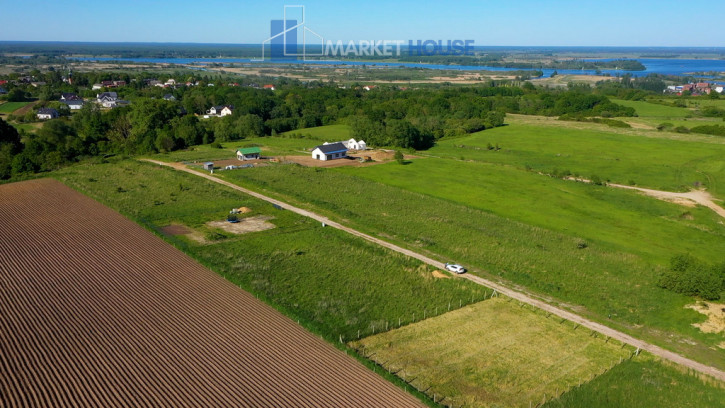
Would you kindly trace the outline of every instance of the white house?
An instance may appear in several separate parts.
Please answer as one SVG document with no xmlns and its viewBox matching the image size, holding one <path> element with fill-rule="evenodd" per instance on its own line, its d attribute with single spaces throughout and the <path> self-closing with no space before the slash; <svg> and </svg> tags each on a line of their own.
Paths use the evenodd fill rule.
<svg viewBox="0 0 725 408">
<path fill-rule="evenodd" d="M 41 120 L 47 120 L 57 118 L 59 117 L 59 114 L 56 109 L 48 108 L 40 108 L 37 113 L 37 118 Z"/>
<path fill-rule="evenodd" d="M 104 92 L 97 95 L 97 102 L 101 105 L 106 108 L 112 108 L 117 106 L 118 100 L 118 96 L 116 92 Z"/>
<path fill-rule="evenodd" d="M 176 83 L 175 79 L 168 79 L 164 85 L 167 87 L 171 86 L 172 87 L 176 85 Z"/>
<path fill-rule="evenodd" d="M 84 101 L 82 100 L 67 100 L 67 101 L 62 102 L 68 106 L 70 110 L 78 110 L 82 109 L 84 105 Z"/>
<path fill-rule="evenodd" d="M 718 93 L 722 94 L 725 90 L 725 86 L 721 85 L 716 85 L 718 86 L 715 86 L 714 90 Z"/>
<path fill-rule="evenodd" d="M 99 90 L 103 88 L 103 84 L 97 83 L 92 85 L 92 90 Z"/>
<path fill-rule="evenodd" d="M 352 138 L 346 142 L 341 142 L 350 150 L 366 150 L 367 146 L 365 141 L 361 140 L 357 141 L 353 138 Z"/>
<path fill-rule="evenodd" d="M 261 149 L 258 147 L 251 147 L 249 148 L 242 148 L 237 150 L 237 158 L 242 161 L 259 159 L 261 154 Z"/>
<path fill-rule="evenodd" d="M 312 158 L 318 160 L 324 161 L 345 158 L 347 157 L 347 150 L 348 150 L 342 142 L 338 142 L 336 143 L 326 144 L 315 147 L 312 152 Z"/>
<path fill-rule="evenodd" d="M 215 106 L 210 109 L 207 113 L 208 115 L 212 115 L 222 117 L 230 115 L 234 114 L 233 113 L 234 106 L 232 105 L 218 105 L 220 106 Z"/>
</svg>

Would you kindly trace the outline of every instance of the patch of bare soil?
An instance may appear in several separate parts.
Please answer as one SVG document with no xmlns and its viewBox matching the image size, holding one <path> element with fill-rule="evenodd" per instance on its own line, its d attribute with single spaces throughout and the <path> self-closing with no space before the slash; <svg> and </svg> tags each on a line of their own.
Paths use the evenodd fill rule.
<svg viewBox="0 0 725 408">
<path fill-rule="evenodd" d="M 693 324 L 694 327 L 696 327 L 705 333 L 721 333 L 725 332 L 725 304 L 721 304 L 706 302 L 698 302 L 697 304 L 689 305 L 685 308 L 689 308 L 707 316 L 709 318 L 705 322 Z M 725 343 L 724 341 L 721 346 Z"/>
<path fill-rule="evenodd" d="M 325 161 L 315 159 L 310 156 L 285 156 L 284 161 L 296 163 L 308 167 L 319 167 L 328 168 L 348 166 L 362 167 L 375 165 L 393 161 L 395 152 L 391 150 L 366 150 L 364 151 L 350 151 L 347 158 Z M 409 155 L 403 155 L 406 160 L 417 158 L 417 156 Z M 372 161 L 361 162 L 360 158 L 365 159 L 370 158 Z"/>
<path fill-rule="evenodd" d="M 435 278 L 440 279 L 448 279 L 452 278 L 448 275 L 438 270 L 434 270 L 431 275 Z"/>
<path fill-rule="evenodd" d="M 160 230 L 163 234 L 168 236 L 183 235 L 189 234 L 193 231 L 187 227 L 183 225 L 177 224 L 173 224 L 163 227 L 161 227 Z"/>
<path fill-rule="evenodd" d="M 273 224 L 266 221 L 273 219 L 274 217 L 262 215 L 239 219 L 238 223 L 232 223 L 225 221 L 215 221 L 209 222 L 205 225 L 215 228 L 218 228 L 234 234 L 242 234 L 267 230 L 277 227 Z"/>
<path fill-rule="evenodd" d="M 205 245 L 210 243 L 203 234 L 199 232 L 180 224 L 173 224 L 166 226 L 159 229 L 164 235 L 169 236 L 178 236 L 182 235 L 189 239 L 199 243 Z"/>
</svg>

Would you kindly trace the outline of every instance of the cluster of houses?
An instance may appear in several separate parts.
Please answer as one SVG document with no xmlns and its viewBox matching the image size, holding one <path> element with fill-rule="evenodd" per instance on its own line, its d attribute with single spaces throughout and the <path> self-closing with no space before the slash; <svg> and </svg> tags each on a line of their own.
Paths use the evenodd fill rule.
<svg viewBox="0 0 725 408">
<path fill-rule="evenodd" d="M 366 142 L 362 140 L 357 141 L 353 138 L 349 139 L 351 140 L 331 143 L 324 143 L 323 145 L 317 146 L 312 150 L 312 158 L 316 160 L 326 161 L 346 158 L 348 150 L 366 150 L 367 148 Z"/>
<path fill-rule="evenodd" d="M 203 117 L 205 118 L 216 117 L 222 117 L 232 115 L 234 110 L 234 105 L 218 105 L 213 107 L 209 109 Z"/>
<path fill-rule="evenodd" d="M 108 81 L 103 81 L 100 83 L 94 84 L 93 83 L 92 90 L 99 90 L 103 88 L 116 88 L 121 87 L 126 85 L 126 82 L 122 80 L 106 80 Z"/>
<path fill-rule="evenodd" d="M 672 85 L 667 87 L 663 92 L 672 94 L 681 95 L 687 91 L 691 93 L 691 95 L 696 96 L 700 95 L 709 94 L 714 91 L 721 94 L 725 91 L 725 87 L 721 84 L 712 84 L 705 82 L 698 83 L 694 83 L 681 85 Z"/>
</svg>

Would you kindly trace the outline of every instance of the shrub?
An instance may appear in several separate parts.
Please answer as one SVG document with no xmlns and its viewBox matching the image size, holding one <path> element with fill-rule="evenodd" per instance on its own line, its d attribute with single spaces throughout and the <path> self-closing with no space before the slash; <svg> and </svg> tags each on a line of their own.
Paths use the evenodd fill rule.
<svg viewBox="0 0 725 408">
<path fill-rule="evenodd" d="M 720 294 L 725 288 L 725 264 L 716 266 L 706 264 L 699 261 L 690 255 L 675 255 L 670 262 L 670 267 L 668 271 L 662 274 L 658 283 L 659 286 L 684 295 L 700 297 L 707 300 L 716 300 L 720 299 Z"/>
<path fill-rule="evenodd" d="M 404 162 L 404 156 L 402 152 L 400 150 L 396 150 L 395 155 L 394 153 L 394 158 L 399 164 L 403 164 Z"/>
<path fill-rule="evenodd" d="M 603 185 L 603 183 L 600 177 L 596 175 L 592 175 L 590 178 L 591 183 L 595 185 Z"/>
</svg>

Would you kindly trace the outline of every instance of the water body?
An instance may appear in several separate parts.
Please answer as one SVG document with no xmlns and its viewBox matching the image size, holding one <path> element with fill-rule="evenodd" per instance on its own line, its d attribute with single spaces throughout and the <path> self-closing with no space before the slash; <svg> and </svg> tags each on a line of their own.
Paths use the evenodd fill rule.
<svg viewBox="0 0 725 408">
<path fill-rule="evenodd" d="M 124 61 L 142 63 L 173 64 L 186 65 L 203 65 L 215 63 L 278 64 L 284 65 L 295 64 L 338 66 L 399 67 L 447 70 L 476 71 L 497 71 L 501 72 L 516 71 L 534 71 L 526 69 L 477 66 L 450 65 L 417 63 L 399 63 L 348 61 L 298 61 L 294 60 L 277 62 L 271 61 L 260 62 L 251 59 L 235 58 L 216 58 L 212 59 L 196 58 L 122 58 L 100 57 L 76 57 L 71 59 L 83 61 Z M 601 69 L 600 73 L 615 76 L 627 73 L 636 76 L 645 76 L 653 73 L 658 74 L 684 76 L 694 72 L 725 72 L 725 60 L 685 59 L 659 59 L 641 58 L 637 59 L 648 69 L 644 71 L 629 71 L 609 69 Z M 562 74 L 596 75 L 596 70 L 590 70 L 558 69 L 557 73 Z M 551 69 L 543 69 L 544 77 L 550 77 L 555 70 Z"/>
</svg>

